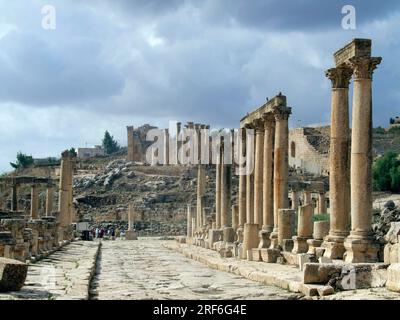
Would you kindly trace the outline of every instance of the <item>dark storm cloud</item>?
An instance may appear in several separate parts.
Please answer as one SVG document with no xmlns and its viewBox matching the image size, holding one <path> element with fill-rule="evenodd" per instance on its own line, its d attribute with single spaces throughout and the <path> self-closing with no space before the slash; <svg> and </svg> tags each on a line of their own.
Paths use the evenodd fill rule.
<svg viewBox="0 0 400 320">
<path fill-rule="evenodd" d="M 384 58 L 374 75 L 374 125 L 386 126 L 389 117 L 398 115 L 400 71 L 398 31 L 400 27 L 400 1 L 327 1 L 295 0 L 291 1 L 261 0 L 240 1 L 236 0 L 148 0 L 46 1 L 0 0 L 0 141 L 5 146 L 9 140 L 14 142 L 0 154 L 0 170 L 4 170 L 19 150 L 39 156 L 58 155 L 65 147 L 98 144 L 104 130 L 108 129 L 119 139 L 122 145 L 126 144 L 125 125 L 150 123 L 166 127 L 169 120 L 192 121 L 207 123 L 216 126 L 236 127 L 243 115 L 280 91 L 287 95 L 289 105 L 293 107 L 291 125 L 329 122 L 331 85 L 324 75 L 324 70 L 333 66 L 333 52 L 355 37 L 373 38 L 373 53 Z M 41 29 L 41 7 L 46 4 L 54 5 L 57 11 L 57 28 L 53 32 Z M 357 16 L 357 29 L 353 31 L 341 29 L 342 5 L 355 5 Z"/>
</svg>

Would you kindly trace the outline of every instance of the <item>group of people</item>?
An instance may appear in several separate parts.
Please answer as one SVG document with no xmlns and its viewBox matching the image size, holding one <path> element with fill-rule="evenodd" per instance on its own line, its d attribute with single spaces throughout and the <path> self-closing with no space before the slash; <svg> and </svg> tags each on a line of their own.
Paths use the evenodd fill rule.
<svg viewBox="0 0 400 320">
<path fill-rule="evenodd" d="M 112 238 L 120 237 L 121 236 L 121 232 L 118 228 L 114 229 L 114 227 L 105 228 L 103 227 L 95 227 L 97 228 L 93 228 L 91 232 L 93 238 L 100 239 L 106 236 Z"/>
</svg>

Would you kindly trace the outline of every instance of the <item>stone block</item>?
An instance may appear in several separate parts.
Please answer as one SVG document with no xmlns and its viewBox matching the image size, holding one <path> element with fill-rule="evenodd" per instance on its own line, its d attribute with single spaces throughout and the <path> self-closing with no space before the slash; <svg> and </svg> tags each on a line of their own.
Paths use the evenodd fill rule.
<svg viewBox="0 0 400 320">
<path fill-rule="evenodd" d="M 325 264 L 328 263 L 332 263 L 332 259 L 322 256 L 318 257 L 318 262 L 322 264 L 325 263 Z"/>
<path fill-rule="evenodd" d="M 130 230 L 126 232 L 125 236 L 125 240 L 138 240 L 137 233 L 135 231 L 131 230 Z"/>
<path fill-rule="evenodd" d="M 299 254 L 306 253 L 308 250 L 308 246 L 307 242 L 308 238 L 296 236 L 293 237 L 293 242 L 294 244 L 293 249 L 291 252 L 295 254 Z"/>
<path fill-rule="evenodd" d="M 223 231 L 218 229 L 210 229 L 209 232 L 209 244 L 211 249 L 214 249 L 214 243 L 222 240 L 223 235 Z"/>
<path fill-rule="evenodd" d="M 280 255 L 280 250 L 276 249 L 269 248 L 265 249 L 260 249 L 260 253 L 261 255 L 262 261 L 269 263 L 276 263 L 277 261 L 277 259 Z"/>
<path fill-rule="evenodd" d="M 313 262 L 311 263 L 317 262 L 315 256 L 307 254 L 299 254 L 297 255 L 299 270 L 302 271 L 304 270 L 304 264 Z"/>
<path fill-rule="evenodd" d="M 255 248 L 253 248 L 252 251 L 252 261 L 262 261 L 260 250 L 261 249 Z"/>
<path fill-rule="evenodd" d="M 315 255 L 316 253 L 316 248 L 321 246 L 323 241 L 321 240 L 309 239 L 308 241 L 307 239 L 308 249 L 307 253 L 311 255 Z"/>
<path fill-rule="evenodd" d="M 236 232 L 233 228 L 229 227 L 227 227 L 223 229 L 223 241 L 231 243 L 235 241 L 236 236 Z"/>
<path fill-rule="evenodd" d="M 14 260 L 6 258 L 0 258 L 0 292 L 15 291 L 19 291 L 23 286 L 26 279 L 28 268 L 27 264 Z"/>
<path fill-rule="evenodd" d="M 319 247 L 315 248 L 315 254 L 317 258 L 323 257 L 325 252 L 325 248 L 323 247 Z"/>
<path fill-rule="evenodd" d="M 384 263 L 387 264 L 399 263 L 399 254 L 400 244 L 398 243 L 394 244 L 386 244 L 384 248 Z"/>
<path fill-rule="evenodd" d="M 319 296 L 326 296 L 334 294 L 335 291 L 333 287 L 328 285 L 329 286 L 322 286 L 317 288 Z"/>
</svg>

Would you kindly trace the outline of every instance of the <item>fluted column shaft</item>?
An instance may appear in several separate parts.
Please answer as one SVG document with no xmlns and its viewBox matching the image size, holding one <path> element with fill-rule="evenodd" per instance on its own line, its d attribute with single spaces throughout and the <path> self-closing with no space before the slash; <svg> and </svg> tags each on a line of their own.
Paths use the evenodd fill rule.
<svg viewBox="0 0 400 320">
<path fill-rule="evenodd" d="M 264 155 L 263 160 L 264 160 L 263 183 L 263 229 L 272 233 L 274 225 L 274 191 L 273 193 L 274 185 L 274 156 L 275 134 L 275 120 L 274 116 L 270 114 L 265 117 L 264 126 Z"/>
<path fill-rule="evenodd" d="M 246 223 L 246 176 L 242 171 L 239 177 L 239 188 L 238 203 L 239 219 L 238 224 L 239 222 L 239 227 L 243 228 L 245 223 Z M 240 140 L 239 141 L 239 151 L 242 158 L 245 157 L 246 153 L 246 133 L 244 127 L 239 130 L 241 131 L 241 135 L 239 135 Z"/>
<path fill-rule="evenodd" d="M 258 225 L 261 230 L 263 223 L 263 169 L 264 163 L 263 159 L 264 153 L 264 125 L 262 120 L 257 120 L 255 124 L 255 134 L 256 132 L 255 141 L 255 158 L 254 181 L 254 223 Z"/>
</svg>

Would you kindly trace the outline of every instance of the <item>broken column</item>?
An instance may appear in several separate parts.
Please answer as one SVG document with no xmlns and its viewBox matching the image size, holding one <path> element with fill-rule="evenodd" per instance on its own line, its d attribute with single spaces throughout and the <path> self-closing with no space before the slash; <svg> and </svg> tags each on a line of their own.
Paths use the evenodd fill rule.
<svg viewBox="0 0 400 320">
<path fill-rule="evenodd" d="M 326 207 L 326 203 L 325 192 L 320 192 L 318 195 L 318 214 L 328 213 L 327 212 Z"/>
<path fill-rule="evenodd" d="M 134 208 L 132 204 L 129 204 L 128 209 L 128 229 L 125 235 L 125 240 L 138 240 L 137 233 L 135 232 L 134 225 L 135 217 Z"/>
<path fill-rule="evenodd" d="M 192 236 L 192 208 L 190 204 L 188 204 L 187 207 L 187 238 L 191 238 Z"/>
<path fill-rule="evenodd" d="M 315 221 L 314 223 L 313 238 L 308 240 L 307 239 L 308 249 L 308 254 L 315 255 L 316 253 L 316 248 L 321 247 L 323 240 L 329 233 L 330 224 L 329 221 Z"/>
<path fill-rule="evenodd" d="M 292 239 L 294 232 L 294 226 L 295 214 L 294 210 L 290 209 L 279 209 L 278 214 L 279 212 L 279 220 L 278 225 L 279 223 L 278 236 L 278 244 L 280 248 L 284 251 L 292 251 L 293 247 Z"/>
<path fill-rule="evenodd" d="M 239 226 L 239 220 L 238 209 L 238 205 L 233 205 L 232 208 L 232 228 L 235 230 L 237 230 Z"/>
<path fill-rule="evenodd" d="M 70 185 L 69 181 L 71 178 L 71 164 L 69 150 L 62 152 L 61 167 L 60 181 L 59 202 L 59 212 L 60 234 L 59 238 L 62 242 L 64 240 L 68 240 L 68 229 L 70 225 L 70 189 L 69 191 Z"/>
<path fill-rule="evenodd" d="M 311 203 L 303 206 L 299 207 L 298 214 L 298 227 L 297 236 L 293 236 L 294 245 L 294 249 L 293 247 L 292 253 L 296 254 L 305 253 L 308 251 L 308 247 L 307 240 L 311 239 L 313 235 L 313 209 Z"/>
<path fill-rule="evenodd" d="M 205 223 L 202 218 L 204 205 L 205 185 L 205 170 L 203 165 L 198 165 L 197 186 L 197 216 L 196 214 L 197 220 L 197 228 L 201 228 Z"/>
<path fill-rule="evenodd" d="M 351 227 L 350 236 L 347 237 L 344 244 L 346 250 L 345 261 L 350 263 L 373 262 L 377 261 L 377 254 L 379 247 L 374 241 L 373 234 L 371 226 L 372 222 L 372 78 L 373 72 L 383 59 L 379 57 L 355 57 L 350 59 L 350 64 L 354 70 L 353 108 L 352 121 L 351 166 L 350 173 L 351 171 Z"/>
<path fill-rule="evenodd" d="M 241 251 L 240 256 L 241 259 L 246 259 L 253 260 L 252 257 L 253 249 L 258 247 L 258 241 L 259 243 L 258 236 L 258 225 L 253 223 L 247 223 L 244 225 L 243 244 L 240 250 Z"/>
</svg>

